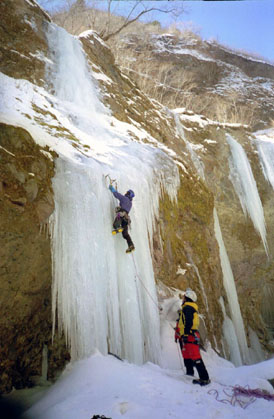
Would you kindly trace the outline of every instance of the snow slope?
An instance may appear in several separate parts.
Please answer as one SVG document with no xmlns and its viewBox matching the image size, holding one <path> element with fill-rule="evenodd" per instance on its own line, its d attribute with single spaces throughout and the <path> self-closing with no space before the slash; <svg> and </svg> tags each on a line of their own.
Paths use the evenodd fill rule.
<svg viewBox="0 0 274 419">
<path fill-rule="evenodd" d="M 110 355 L 102 356 L 98 351 L 88 358 L 68 365 L 60 379 L 28 412 L 31 418 L 40 419 L 89 419 L 94 415 L 104 415 L 108 418 L 117 419 L 122 417 L 132 419 L 148 419 L 155 418 L 160 419 L 188 417 L 209 419 L 216 418 L 228 419 L 235 418 L 256 418 L 261 417 L 265 419 L 273 418 L 274 402 L 262 399 L 242 396 L 232 397 L 233 386 L 237 385 L 252 389 L 261 388 L 273 394 L 273 389 L 267 380 L 274 377 L 274 359 L 250 366 L 244 366 L 236 368 L 229 362 L 221 358 L 210 348 L 202 353 L 212 381 L 210 385 L 203 387 L 193 385 L 189 377 L 184 376 L 181 358 L 173 338 L 174 332 L 172 328 L 174 324 L 171 320 L 176 314 L 178 299 L 174 298 L 165 301 L 161 324 L 161 335 L 162 357 L 165 368 L 160 367 L 150 362 L 140 366 L 121 361 Z"/>
</svg>

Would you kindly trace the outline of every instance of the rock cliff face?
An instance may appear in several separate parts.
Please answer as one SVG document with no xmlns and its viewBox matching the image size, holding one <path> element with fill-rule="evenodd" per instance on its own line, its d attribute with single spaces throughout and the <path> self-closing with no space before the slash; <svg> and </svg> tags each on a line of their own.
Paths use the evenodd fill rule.
<svg viewBox="0 0 274 419">
<path fill-rule="evenodd" d="M 1 14 L 4 18 L 0 29 L 2 42 L 0 47 L 1 67 L 1 71 L 7 75 L 16 78 L 22 78 L 30 81 L 40 86 L 43 82 L 45 67 L 45 63 L 44 58 L 47 54 L 47 44 L 43 29 L 43 25 L 50 20 L 47 14 L 37 7 L 37 3 L 31 0 L 27 4 L 22 1 L 16 1 L 12 2 L 8 0 L 3 0 L 0 6 Z"/>
<path fill-rule="evenodd" d="M 254 135 L 242 127 L 227 127 L 223 129 L 217 124 L 201 120 L 202 126 L 192 124 L 193 131 L 185 130 L 185 136 L 192 144 L 197 146 L 196 151 L 204 165 L 205 183 L 214 196 L 215 206 L 217 210 L 224 241 L 231 265 L 235 280 L 243 317 L 247 331 L 249 326 L 257 332 L 261 342 L 269 341 L 269 335 L 265 327 L 267 324 L 270 335 L 273 328 L 273 318 L 268 309 L 268 316 L 264 315 L 264 307 L 270 307 L 273 294 L 273 250 L 274 239 L 273 220 L 273 210 L 274 194 L 273 189 L 264 177 L 260 163 Z M 266 229 L 266 237 L 269 249 L 269 258 L 266 253 L 260 235 L 256 231 L 250 217 L 244 215 L 239 198 L 232 185 L 229 163 L 231 156 L 231 151 L 226 137 L 227 133 L 237 140 L 243 147 L 247 155 L 263 206 Z M 188 115 L 181 115 L 183 123 L 188 126 Z M 266 345 L 269 351 L 273 350 L 270 345 Z"/>
<path fill-rule="evenodd" d="M 145 91 L 165 105 L 173 108 L 185 106 L 196 113 L 201 113 L 212 119 L 218 119 L 223 122 L 239 122 L 248 124 L 255 129 L 261 129 L 267 125 L 274 115 L 273 102 L 274 66 L 261 60 L 238 54 L 215 43 L 202 41 L 199 37 L 170 34 L 156 34 L 134 33 L 120 36 L 119 40 L 115 39 L 113 46 L 116 52 L 117 61 L 129 75 L 145 88 Z"/>
<path fill-rule="evenodd" d="M 51 179 L 54 175 L 54 153 L 39 147 L 27 131 L 19 127 L 1 123 L 0 128 L 0 260 L 0 309 L 1 313 L 0 328 L 1 343 L 0 350 L 0 392 L 9 392 L 13 387 L 22 388 L 37 383 L 37 378 L 42 376 L 42 359 L 43 349 L 46 344 L 48 355 L 48 378 L 53 377 L 57 370 L 63 367 L 69 357 L 62 339 L 57 339 L 52 345 L 51 300 L 51 256 L 48 220 L 54 209 L 54 204 Z M 1 14 L 4 18 L 1 25 L 1 71 L 10 77 L 26 79 L 38 85 L 43 83 L 45 64 L 42 58 L 47 52 L 47 46 L 42 28 L 49 18 L 34 2 L 14 1 L 3 1 L 0 6 Z"/>
<path fill-rule="evenodd" d="M 13 387 L 20 388 L 34 383 L 34 378 L 42 375 L 42 351 L 45 344 L 48 348 L 49 361 L 52 365 L 52 374 L 60 362 L 64 366 L 64 359 L 68 359 L 68 354 L 62 353 L 62 358 L 58 357 L 58 353 L 51 343 L 51 264 L 50 243 L 47 224 L 48 218 L 54 209 L 54 204 L 51 185 L 51 179 L 54 174 L 54 166 L 51 154 L 41 149 L 26 131 L 21 128 L 0 124 L 0 157 L 1 161 L 0 172 L 0 205 L 1 209 L 0 232 L 1 247 L 0 254 L 1 265 L 0 298 L 1 313 L 0 330 L 1 339 L 0 358 L 1 390 L 9 390 Z"/>
<path fill-rule="evenodd" d="M 98 78 L 102 99 L 116 118 L 127 123 L 133 139 L 139 140 L 134 133 L 134 126 L 142 128 L 151 135 L 142 141 L 152 142 L 152 136 L 176 153 L 176 161 L 179 167 L 181 183 L 177 203 L 171 203 L 167 196 L 163 196 L 153 241 L 154 245 L 152 249 L 156 281 L 183 290 L 189 285 L 197 291 L 200 309 L 206 316 L 205 321 L 208 336 L 214 348 L 221 352 L 222 311 L 218 301 L 221 296 L 228 302 L 223 286 L 219 250 L 214 231 L 213 209 L 216 207 L 235 278 L 246 329 L 250 326 L 258 335 L 261 341 L 269 351 L 266 325 L 261 316 L 264 299 L 268 299 L 269 292 L 262 293 L 258 290 L 273 288 L 273 262 L 267 259 L 261 242 L 250 221 L 245 219 L 229 177 L 229 148 L 225 136 L 227 130 L 244 145 L 248 154 L 264 206 L 268 235 L 269 255 L 273 254 L 274 237 L 273 216 L 273 191 L 263 177 L 256 152 L 249 139 L 250 134 L 242 127 L 230 128 L 204 119 L 197 124 L 189 114 L 185 113 L 180 116 L 182 126 L 180 131 L 176 118 L 158 103 L 145 96 L 131 80 L 120 72 L 108 47 L 94 33 L 88 32 L 80 37 L 89 60 L 89 65 Z M 0 357 L 0 390 L 5 392 L 32 384 L 34 376 L 41 376 L 43 345 L 48 347 L 48 376 L 53 377 L 57 369 L 62 368 L 69 357 L 62 338 L 56 338 L 51 344 L 51 264 L 50 239 L 47 233 L 48 219 L 54 208 L 51 180 L 54 175 L 54 153 L 38 145 L 26 130 L 5 122 L 5 109 L 1 109 L 0 144 L 0 201 L 1 209 L 0 232 L 0 334 L 1 338 Z M 11 1 L 5 0 L 0 3 L 2 21 L 0 32 L 2 43 L 1 72 L 10 77 L 27 79 L 34 84 L 47 87 L 45 74 L 46 64 L 50 59 L 45 32 L 49 18 L 34 2 L 19 0 Z M 187 141 L 196 147 L 197 155 L 204 164 L 204 179 L 199 177 Z M 47 127 L 57 138 L 67 133 L 61 127 L 52 127 L 49 122 Z M 35 107 L 36 121 L 43 121 L 41 109 Z"/>
</svg>

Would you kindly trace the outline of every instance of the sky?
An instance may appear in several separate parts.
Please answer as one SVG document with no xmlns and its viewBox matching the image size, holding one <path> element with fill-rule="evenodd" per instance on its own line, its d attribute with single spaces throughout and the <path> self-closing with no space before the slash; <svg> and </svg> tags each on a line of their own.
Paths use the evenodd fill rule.
<svg viewBox="0 0 274 419">
<path fill-rule="evenodd" d="M 274 60 L 274 48 L 273 44 L 274 34 L 274 4 L 273 0 L 263 0 L 255 1 L 209 1 L 204 2 L 198 1 L 185 2 L 189 11 L 185 18 L 186 19 L 199 27 L 201 36 L 206 39 L 215 38 L 220 42 L 234 48 L 247 50 L 249 52 L 257 53 L 270 60 Z"/>
<path fill-rule="evenodd" d="M 274 48 L 273 44 L 274 34 L 274 0 L 210 1 L 197 1 L 184 1 L 186 12 L 181 18 L 185 24 L 198 30 L 203 39 L 209 40 L 213 38 L 224 45 L 250 53 L 254 53 L 267 60 L 274 63 Z M 159 20 L 164 26 L 172 23 L 171 17 L 165 14 L 153 11 L 153 15 L 148 15 L 143 19 L 152 19 Z M 126 0 L 113 2 L 118 13 L 127 14 L 129 10 L 134 2 Z M 165 1 L 145 1 L 146 5 L 151 4 L 156 5 L 171 4 L 171 2 Z M 66 0 L 52 0 L 49 4 L 61 5 Z M 99 3 L 103 9 L 107 5 L 107 1 L 101 0 Z M 182 1 L 174 1 L 172 4 L 178 3 L 178 6 L 182 5 Z M 43 3 L 43 0 L 38 0 L 38 3 Z"/>
</svg>

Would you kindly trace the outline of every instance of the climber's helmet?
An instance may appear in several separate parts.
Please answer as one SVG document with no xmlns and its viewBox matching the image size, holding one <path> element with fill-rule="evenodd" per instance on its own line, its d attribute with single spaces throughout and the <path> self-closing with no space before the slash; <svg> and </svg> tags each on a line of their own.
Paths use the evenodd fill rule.
<svg viewBox="0 0 274 419">
<path fill-rule="evenodd" d="M 192 289 L 188 288 L 187 289 L 184 295 L 186 295 L 184 296 L 190 299 L 194 302 L 198 301 L 197 300 L 197 296 L 196 294 Z"/>
<path fill-rule="evenodd" d="M 130 198 L 130 199 L 134 199 L 133 198 L 135 195 L 133 191 L 132 190 L 128 190 L 125 195 L 126 196 Z"/>
</svg>

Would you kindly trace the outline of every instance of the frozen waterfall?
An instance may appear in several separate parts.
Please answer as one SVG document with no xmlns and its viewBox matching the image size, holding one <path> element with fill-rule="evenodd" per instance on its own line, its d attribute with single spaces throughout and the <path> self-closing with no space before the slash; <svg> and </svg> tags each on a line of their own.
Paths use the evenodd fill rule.
<svg viewBox="0 0 274 419">
<path fill-rule="evenodd" d="M 48 29 L 46 33 L 50 50 L 52 54 L 53 67 L 48 69 L 50 79 L 53 84 L 54 91 L 57 97 L 61 100 L 69 103 L 76 107 L 81 107 L 83 112 L 84 109 L 90 113 L 104 109 L 101 103 L 97 98 L 98 91 L 92 82 L 82 45 L 78 37 L 70 35 L 63 29 L 53 24 L 49 24 Z"/>
<path fill-rule="evenodd" d="M 56 171 L 53 181 L 55 210 L 51 218 L 53 277 L 52 293 L 54 329 L 58 318 L 58 329 L 64 332 L 73 360 L 90 355 L 97 348 L 105 355 L 108 351 L 139 364 L 147 360 L 160 362 L 160 326 L 156 290 L 150 249 L 155 219 L 158 213 L 159 199 L 162 190 L 166 191 L 172 200 L 176 199 L 179 177 L 177 168 L 171 159 L 159 149 L 131 140 L 123 126 L 114 119 L 109 123 L 110 114 L 99 101 L 96 88 L 87 69 L 85 57 L 80 41 L 54 25 L 49 25 L 48 40 L 50 49 L 56 53 L 52 55 L 53 64 L 49 70 L 53 83 L 63 123 L 69 129 L 73 130 L 79 141 L 89 146 L 90 153 L 83 153 L 71 146 L 63 155 L 58 148 L 60 157 L 56 161 Z M 105 174 L 116 180 L 119 192 L 124 193 L 130 188 L 134 190 L 135 196 L 131 213 L 132 227 L 130 233 L 136 248 L 134 254 L 126 254 L 126 242 L 121 235 L 111 236 L 112 224 L 118 202 L 109 190 Z"/>
<path fill-rule="evenodd" d="M 214 226 L 215 234 L 219 247 L 220 256 L 221 264 L 223 275 L 223 282 L 227 297 L 230 310 L 230 314 L 235 330 L 241 354 L 242 359 L 245 364 L 249 364 L 249 354 L 245 332 L 244 325 L 242 317 L 236 289 L 234 279 L 229 260 L 223 240 L 219 222 L 218 215 L 216 209 L 214 209 Z M 234 357 L 236 362 L 238 363 L 239 359 L 238 355 L 234 352 Z M 226 317 L 226 324 L 228 324 Z M 231 334 L 229 331 L 226 333 Z M 229 330 L 232 330 L 231 326 Z"/>
<path fill-rule="evenodd" d="M 97 348 L 103 353 L 112 352 L 137 363 L 141 363 L 145 360 L 159 361 L 159 325 L 157 301 L 148 237 L 148 228 L 151 233 L 153 218 L 157 211 L 158 195 L 156 179 L 151 169 L 151 183 L 148 174 L 144 173 L 144 179 L 138 179 L 137 167 L 141 165 L 136 157 L 135 181 L 131 180 L 130 185 L 137 195 L 131 217 L 133 226 L 131 234 L 136 247 L 135 256 L 125 255 L 126 243 L 122 236 L 112 237 L 111 232 L 116 202 L 105 185 L 103 173 L 104 168 L 94 160 L 88 159 L 81 164 L 70 160 L 58 159 L 56 165 L 57 169 L 53 182 L 55 201 L 55 211 L 52 219 L 53 289 L 53 318 L 58 312 L 58 324 L 65 332 L 73 359 L 81 358 L 90 354 L 93 349 Z M 139 277 L 145 285 L 146 289 L 142 286 Z M 136 273 L 133 256 L 137 268 Z M 156 197 L 151 201 L 151 196 Z"/>
<path fill-rule="evenodd" d="M 176 112 L 172 112 L 175 122 L 178 134 L 182 138 L 186 145 L 186 147 L 191 157 L 192 162 L 195 168 L 198 175 L 201 179 L 205 180 L 204 168 L 204 164 L 195 151 L 192 144 L 186 139 L 183 127 L 179 116 Z"/>
<path fill-rule="evenodd" d="M 262 132 L 256 136 L 256 141 L 257 147 L 259 154 L 260 162 L 262 167 L 263 173 L 266 179 L 271 185 L 274 190 L 274 130 L 268 130 Z"/>
<path fill-rule="evenodd" d="M 243 147 L 230 135 L 226 134 L 227 141 L 230 146 L 232 156 L 229 161 L 230 169 L 230 178 L 233 184 L 235 190 L 239 198 L 245 216 L 249 215 L 253 223 L 255 228 L 260 235 L 267 255 L 268 255 L 268 247 L 266 237 L 266 232 L 263 208 L 257 188 L 256 182 L 253 175 L 251 167 Z"/>
</svg>

